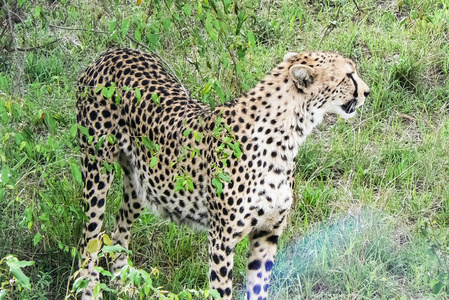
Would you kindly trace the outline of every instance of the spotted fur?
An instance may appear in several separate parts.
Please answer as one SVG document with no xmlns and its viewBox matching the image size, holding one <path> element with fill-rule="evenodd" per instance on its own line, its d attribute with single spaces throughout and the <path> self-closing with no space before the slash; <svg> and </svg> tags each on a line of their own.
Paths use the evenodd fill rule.
<svg viewBox="0 0 449 300">
<path fill-rule="evenodd" d="M 79 124 L 88 130 L 88 134 L 80 134 L 86 213 L 89 219 L 84 228 L 84 236 L 81 249 L 84 263 L 83 275 L 91 280 L 83 295 L 83 299 L 93 299 L 92 288 L 100 278 L 94 269 L 97 254 L 86 252 L 87 243 L 98 236 L 101 229 L 107 195 L 115 172 L 104 172 L 105 163 L 119 162 L 123 170 L 123 198 L 112 241 L 127 248 L 132 223 L 136 220 L 144 207 L 150 207 L 157 213 L 179 223 L 185 223 L 208 230 L 209 250 L 209 276 L 210 288 L 217 289 L 223 299 L 232 299 L 233 256 L 237 243 L 249 234 L 250 248 L 247 269 L 246 299 L 266 299 L 277 244 L 291 206 L 295 166 L 294 160 L 301 144 L 314 127 L 320 124 L 325 113 L 335 113 L 345 118 L 353 117 L 356 107 L 362 106 L 370 88 L 358 77 L 354 62 L 337 54 L 324 52 L 288 53 L 280 64 L 252 89 L 231 103 L 213 110 L 187 97 L 180 85 L 165 71 L 159 60 L 147 53 L 128 49 L 114 49 L 105 53 L 84 72 L 80 78 L 77 107 Z M 239 159 L 237 152 L 226 158 L 217 149 L 224 143 L 224 136 L 239 144 L 243 153 Z M 175 191 L 174 175 L 189 174 L 193 181 L 194 189 Z M 230 175 L 230 182 L 223 182 L 223 190 L 220 195 L 211 183 L 219 168 Z M 101 90 L 102 86 L 109 86 L 114 81 L 119 98 L 106 99 Z M 114 263 L 113 272 L 125 265 L 126 257 L 121 254 Z M 160 149 L 149 149 L 148 140 L 159 145 Z M 194 148 L 198 149 L 193 159 L 187 151 Z M 151 161 L 155 155 L 158 162 L 152 167 Z M 219 125 L 226 129 L 217 135 Z M 106 138 L 116 136 L 116 142 Z"/>
</svg>

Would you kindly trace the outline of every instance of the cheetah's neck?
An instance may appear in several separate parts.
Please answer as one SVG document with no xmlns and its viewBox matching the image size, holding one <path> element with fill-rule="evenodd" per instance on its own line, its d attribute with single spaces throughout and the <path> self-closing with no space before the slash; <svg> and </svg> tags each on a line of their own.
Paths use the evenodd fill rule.
<svg viewBox="0 0 449 300">
<path fill-rule="evenodd" d="M 293 168 L 295 159 L 301 145 L 314 128 L 322 122 L 323 114 L 314 104 L 317 100 L 306 92 L 300 93 L 288 77 L 288 71 L 281 72 L 284 64 L 280 64 L 274 71 L 261 81 L 251 90 L 236 100 L 235 104 L 228 108 L 233 112 L 229 114 L 238 124 L 238 119 L 250 122 L 251 126 L 240 126 L 241 136 L 247 136 L 248 142 L 257 145 L 256 151 L 262 151 L 262 155 L 268 156 L 277 167 L 286 170 Z"/>
</svg>

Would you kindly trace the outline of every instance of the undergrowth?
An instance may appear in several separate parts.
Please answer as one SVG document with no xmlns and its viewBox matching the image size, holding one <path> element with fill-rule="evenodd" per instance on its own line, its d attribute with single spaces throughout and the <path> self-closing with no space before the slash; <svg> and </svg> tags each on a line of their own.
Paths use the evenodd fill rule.
<svg viewBox="0 0 449 300">
<path fill-rule="evenodd" d="M 298 156 L 295 201 L 286 230 L 282 236 L 273 275 L 271 295 L 274 299 L 421 299 L 446 298 L 449 292 L 448 246 L 449 194 L 449 89 L 448 2 L 441 0 L 374 1 L 370 0 L 270 1 L 190 1 L 81 1 L 3 0 L 0 4 L 0 208 L 0 299 L 60 299 L 71 296 L 79 254 L 77 250 L 84 220 L 75 110 L 76 77 L 104 50 L 111 47 L 129 47 L 157 53 L 183 83 L 193 97 L 212 106 L 224 103 L 252 87 L 289 51 L 318 50 L 335 51 L 356 60 L 362 77 L 371 88 L 371 94 L 355 118 L 348 121 L 329 117 L 303 145 Z M 151 285 L 146 277 L 138 283 L 185 297 L 207 297 L 207 235 L 168 223 L 146 211 L 132 228 L 131 256 L 136 274 L 151 273 Z M 109 196 L 104 224 L 106 234 L 111 232 L 121 198 L 121 182 L 117 179 Z M 243 287 L 248 246 L 245 239 L 237 248 L 234 276 L 237 296 Z"/>
</svg>

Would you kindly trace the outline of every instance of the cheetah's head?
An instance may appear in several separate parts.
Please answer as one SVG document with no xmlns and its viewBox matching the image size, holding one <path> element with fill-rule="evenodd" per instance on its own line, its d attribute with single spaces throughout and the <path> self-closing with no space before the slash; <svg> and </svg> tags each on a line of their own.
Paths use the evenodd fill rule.
<svg viewBox="0 0 449 300">
<path fill-rule="evenodd" d="M 286 62 L 289 70 L 289 77 L 296 86 L 299 92 L 306 94 L 312 100 L 315 107 L 322 108 L 323 114 L 328 113 L 335 113 L 344 118 L 349 118 L 354 116 L 357 108 L 363 105 L 365 100 L 369 93 L 369 88 L 356 72 L 356 66 L 353 61 L 335 53 L 323 52 L 309 52 L 300 54 L 294 53 L 287 53 L 284 57 L 284 62 Z"/>
</svg>

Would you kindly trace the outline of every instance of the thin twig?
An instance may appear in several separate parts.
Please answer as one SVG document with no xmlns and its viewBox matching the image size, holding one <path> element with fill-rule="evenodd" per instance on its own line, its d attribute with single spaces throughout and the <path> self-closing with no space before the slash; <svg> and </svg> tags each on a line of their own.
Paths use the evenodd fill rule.
<svg viewBox="0 0 449 300">
<path fill-rule="evenodd" d="M 235 85 L 238 86 L 239 90 L 239 93 L 243 92 L 242 91 L 241 86 L 242 85 L 237 83 L 238 78 L 237 67 L 237 63 L 235 58 L 229 47 L 226 47 L 230 56 L 232 60 L 234 65 L 235 81 Z"/>
<path fill-rule="evenodd" d="M 167 66 L 172 74 L 180 85 L 185 94 L 187 98 L 187 100 L 184 107 L 183 120 L 185 120 L 187 112 L 187 107 L 189 104 L 190 96 L 187 90 L 182 83 L 182 82 L 176 74 L 168 62 L 163 59 L 160 55 L 156 53 L 151 53 L 155 56 L 163 63 Z M 148 46 L 138 41 L 133 37 L 128 34 L 127 33 L 126 37 L 137 44 L 149 50 L 151 50 Z M 177 132 L 178 134 L 178 143 L 179 141 L 179 136 L 181 136 L 181 132 L 180 131 L 181 127 L 179 127 Z"/>
<path fill-rule="evenodd" d="M 183 90 L 188 100 L 190 98 L 189 94 L 179 78 L 174 71 L 168 62 L 163 59 L 160 55 L 156 53 L 151 53 L 155 56 L 160 60 L 168 67 L 172 74 L 178 82 Z M 133 37 L 129 34 L 127 34 L 126 37 L 138 45 L 145 48 L 149 50 L 151 50 L 152 49 L 148 46 L 138 41 Z"/>
<path fill-rule="evenodd" d="M 181 86 L 188 100 L 190 97 L 186 89 L 179 78 L 171 67 L 159 54 L 155 53 L 153 54 L 164 63 L 170 70 L 172 74 L 176 79 Z"/>
<path fill-rule="evenodd" d="M 60 38 L 53 41 L 43 45 L 37 46 L 30 48 L 17 48 L 13 50 L 11 49 L 6 49 L 6 50 L 11 52 L 12 51 L 28 52 L 33 51 L 37 49 L 42 48 L 57 42 L 61 39 Z"/>
<path fill-rule="evenodd" d="M 353 0 L 353 4 L 354 3 L 356 7 L 359 12 L 359 13 L 363 13 L 363 10 L 359 8 L 358 4 L 357 4 L 356 0 Z"/>
<path fill-rule="evenodd" d="M 92 30 L 83 28 L 77 28 L 65 27 L 49 24 L 49 28 L 50 27 L 58 29 L 66 30 L 77 31 L 81 31 L 97 33 L 108 34 L 110 33 L 108 32 L 96 30 Z"/>
<path fill-rule="evenodd" d="M 154 55 L 159 59 L 168 67 L 172 74 L 178 82 L 183 90 L 188 100 L 190 98 L 189 94 L 179 78 L 174 71 L 168 62 L 165 61 L 159 54 L 155 53 L 152 54 Z M 151 50 L 151 48 L 145 44 L 142 43 L 138 41 L 128 33 L 127 35 L 126 33 L 126 37 L 136 44 L 148 50 Z M 104 0 L 102 1 L 102 4 L 103 8 L 109 16 L 114 17 L 113 13 L 109 10 Z M 116 25 L 120 28 L 119 24 Z"/>
<path fill-rule="evenodd" d="M 7 5 L 5 0 L 3 0 L 3 4 L 7 12 L 8 23 L 9 25 L 9 29 L 13 43 L 15 51 L 16 49 L 17 51 L 17 42 L 14 34 L 14 30 L 11 15 L 11 13 Z"/>
<path fill-rule="evenodd" d="M 21 79 L 24 72 L 23 61 L 25 60 L 20 60 L 19 61 L 17 51 L 18 53 L 18 46 L 16 38 L 14 33 L 14 29 L 12 20 L 11 16 L 11 12 L 7 5 L 6 0 L 2 0 L 3 4 L 7 12 L 7 16 L 9 27 L 9 29 L 14 48 L 14 57 L 17 61 L 17 66 L 18 72 L 16 81 L 19 88 L 20 92 L 23 96 L 24 91 L 24 87 L 23 82 Z M 17 86 L 14 86 L 14 90 L 15 88 Z"/>
<path fill-rule="evenodd" d="M 24 21 L 20 16 L 20 15 L 13 11 L 10 11 L 10 13 L 16 16 L 20 21 L 20 23 L 24 23 Z"/>
<path fill-rule="evenodd" d="M 0 38 L 2 38 L 5 32 L 8 27 L 8 25 L 6 25 L 3 29 L 2 33 L 0 34 Z"/>
</svg>

